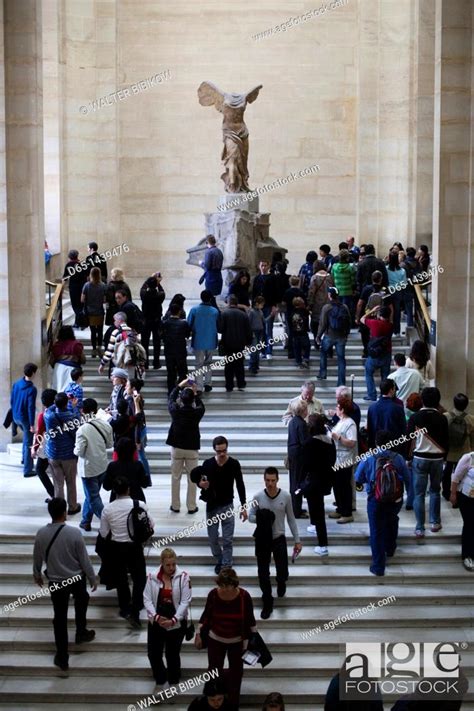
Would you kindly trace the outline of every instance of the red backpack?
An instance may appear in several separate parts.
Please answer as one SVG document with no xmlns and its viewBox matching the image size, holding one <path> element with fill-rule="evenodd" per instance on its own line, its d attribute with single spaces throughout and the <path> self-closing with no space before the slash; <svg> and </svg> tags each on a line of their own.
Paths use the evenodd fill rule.
<svg viewBox="0 0 474 711">
<path fill-rule="evenodd" d="M 403 497 L 403 482 L 398 473 L 391 457 L 381 456 L 376 459 L 376 469 L 374 486 L 375 500 L 381 503 L 393 503 L 399 500 Z"/>
</svg>

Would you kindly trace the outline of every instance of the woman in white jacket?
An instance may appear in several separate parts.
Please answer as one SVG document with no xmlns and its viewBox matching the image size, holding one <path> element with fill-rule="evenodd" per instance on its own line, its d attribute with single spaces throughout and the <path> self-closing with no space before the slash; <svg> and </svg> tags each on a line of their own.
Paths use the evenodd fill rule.
<svg viewBox="0 0 474 711">
<path fill-rule="evenodd" d="M 156 693 L 178 683 L 181 675 L 180 652 L 185 633 L 188 613 L 188 608 L 192 598 L 190 580 L 188 573 L 177 568 L 176 552 L 170 548 L 165 548 L 161 553 L 161 566 L 156 574 L 149 574 L 144 592 L 144 604 L 149 621 L 148 630 L 148 656 L 157 687 Z M 163 660 L 163 654 L 166 658 L 167 669 Z"/>
</svg>

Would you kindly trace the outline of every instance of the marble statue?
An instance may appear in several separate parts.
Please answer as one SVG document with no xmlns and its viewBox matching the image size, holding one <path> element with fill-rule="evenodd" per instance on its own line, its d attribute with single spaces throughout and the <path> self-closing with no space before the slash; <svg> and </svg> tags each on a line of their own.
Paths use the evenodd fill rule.
<svg viewBox="0 0 474 711">
<path fill-rule="evenodd" d="M 215 106 L 218 111 L 223 114 L 223 138 L 224 146 L 221 158 L 224 164 L 225 170 L 221 177 L 224 182 L 226 193 L 232 193 L 249 192 L 248 177 L 248 130 L 243 119 L 247 103 L 253 103 L 257 98 L 262 85 L 256 87 L 246 94 L 227 93 L 223 92 L 211 82 L 203 81 L 198 90 L 199 103 L 204 106 Z"/>
</svg>

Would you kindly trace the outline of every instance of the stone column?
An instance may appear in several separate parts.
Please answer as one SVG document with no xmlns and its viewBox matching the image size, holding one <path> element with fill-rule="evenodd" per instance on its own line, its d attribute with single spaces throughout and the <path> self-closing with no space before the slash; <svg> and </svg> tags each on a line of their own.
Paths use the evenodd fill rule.
<svg viewBox="0 0 474 711">
<path fill-rule="evenodd" d="M 358 243 L 370 242 L 375 245 L 377 253 L 384 255 L 394 242 L 400 240 L 404 245 L 411 240 L 415 209 L 414 151 L 416 147 L 413 81 L 415 61 L 415 5 L 406 1 L 394 3 L 365 0 L 358 5 L 357 115 L 356 202 L 356 231 Z"/>
<path fill-rule="evenodd" d="M 436 0 L 434 175 L 433 214 L 433 264 L 444 267 L 444 273 L 435 277 L 433 287 L 432 319 L 436 322 L 437 342 L 433 355 L 436 359 L 437 383 L 443 396 L 443 405 L 450 406 L 450 398 L 457 392 L 464 392 L 472 398 L 474 393 L 474 281 L 473 216 L 473 107 L 473 21 L 474 7 L 471 0 Z"/>
<path fill-rule="evenodd" d="M 21 376 L 24 363 L 30 361 L 42 364 L 42 322 L 45 317 L 45 293 L 44 242 L 42 78 L 41 3 L 36 0 L 4 0 L 3 11 L 4 73 L 5 105 L 5 151 L 6 181 L 2 180 L 4 198 L 6 189 L 6 205 L 2 202 L 2 227 L 0 258 L 3 272 L 1 299 L 8 304 L 2 311 L 2 342 L 7 345 L 2 356 L 2 371 L 0 401 L 2 405 L 7 404 L 11 382 Z M 41 378 L 38 373 L 37 384 L 41 388 Z M 1 427 L 3 442 L 5 442 L 5 431 Z"/>
</svg>

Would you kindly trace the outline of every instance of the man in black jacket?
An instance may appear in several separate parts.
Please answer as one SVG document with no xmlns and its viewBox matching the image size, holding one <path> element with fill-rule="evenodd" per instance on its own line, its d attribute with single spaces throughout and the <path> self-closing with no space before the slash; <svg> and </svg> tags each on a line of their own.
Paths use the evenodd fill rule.
<svg viewBox="0 0 474 711">
<path fill-rule="evenodd" d="M 413 414 L 408 421 L 407 430 L 408 435 L 417 431 L 412 463 L 414 498 L 413 506 L 416 517 L 416 527 L 415 534 L 416 538 L 423 538 L 425 534 L 425 498 L 428 481 L 430 482 L 430 503 L 429 512 L 432 533 L 438 532 L 442 528 L 440 514 L 440 493 L 443 469 L 443 464 L 446 459 L 449 449 L 449 431 L 447 418 L 438 411 L 441 395 L 437 387 L 425 387 L 421 393 L 423 406 L 419 412 Z M 426 433 L 422 432 L 426 427 Z"/>
<path fill-rule="evenodd" d="M 235 522 L 233 507 L 234 482 L 236 486 L 242 507 L 246 504 L 246 497 L 245 487 L 239 461 L 228 455 L 228 440 L 222 436 L 217 436 L 213 441 L 212 445 L 216 456 L 205 461 L 201 467 L 197 467 L 191 474 L 191 479 L 202 490 L 201 499 L 206 500 L 207 528 L 211 551 L 216 560 L 215 573 L 218 574 L 223 567 L 232 567 L 233 541 Z M 242 508 L 239 515 L 242 521 L 247 520 L 248 516 L 246 509 Z M 219 542 L 219 525 L 220 521 L 222 525 L 222 548 Z"/>
<path fill-rule="evenodd" d="M 186 501 L 189 514 L 195 514 L 198 510 L 196 503 L 196 485 L 191 481 L 190 474 L 192 470 L 198 466 L 200 443 L 199 423 L 205 412 L 205 407 L 199 396 L 196 395 L 197 387 L 193 381 L 185 380 L 174 388 L 169 397 L 168 407 L 172 420 L 166 443 L 171 446 L 171 481 L 172 501 L 170 510 L 176 513 L 180 512 L 180 482 L 183 469 L 186 470 L 188 480 L 187 497 Z"/>
<path fill-rule="evenodd" d="M 191 328 L 186 319 L 181 318 L 181 306 L 177 303 L 172 303 L 169 308 L 169 317 L 164 319 L 162 323 L 162 333 L 164 345 L 164 351 L 167 374 L 168 395 L 171 393 L 177 382 L 185 379 L 187 374 L 187 355 L 186 340 L 191 334 Z"/>
<path fill-rule="evenodd" d="M 115 294 L 115 300 L 119 308 L 119 311 L 126 314 L 127 320 L 127 324 L 131 329 L 141 333 L 143 326 L 143 319 L 141 311 L 135 303 L 130 300 L 127 291 L 124 289 L 118 289 Z"/>
<path fill-rule="evenodd" d="M 367 244 L 365 247 L 365 256 L 363 260 L 359 262 L 356 275 L 357 288 L 359 293 L 360 294 L 365 286 L 371 285 L 371 281 L 372 273 L 377 270 L 382 273 L 382 285 L 388 288 L 388 276 L 385 264 L 382 259 L 380 259 L 375 256 L 375 249 L 373 244 Z"/>
<path fill-rule="evenodd" d="M 243 351 L 245 347 L 251 345 L 252 339 L 252 333 L 249 319 L 245 313 L 239 309 L 237 296 L 233 294 L 228 297 L 229 307 L 222 312 L 220 329 L 222 334 L 221 347 L 226 358 L 225 367 L 225 384 L 227 392 L 231 392 L 234 387 L 234 377 L 236 378 L 238 390 L 241 391 L 245 390 L 246 385 L 245 376 L 245 365 Z"/>
<path fill-rule="evenodd" d="M 266 344 L 265 353 L 262 357 L 266 356 L 267 360 L 272 360 L 273 347 L 271 341 L 273 333 L 273 328 L 274 318 L 276 314 L 279 294 L 279 285 L 276 275 L 269 273 L 269 263 L 265 260 L 261 260 L 259 264 L 260 273 L 255 277 L 252 288 L 252 302 L 258 296 L 262 296 L 265 300 L 265 304 L 263 308 L 263 313 L 265 320 L 265 342 Z"/>
<path fill-rule="evenodd" d="M 98 244 L 95 242 L 88 242 L 88 255 L 85 260 L 87 264 L 87 269 L 85 273 L 87 280 L 93 267 L 99 267 L 101 272 L 101 279 L 103 283 L 107 283 L 107 278 L 108 272 L 107 267 L 106 260 L 103 254 L 101 256 L 98 252 Z"/>
<path fill-rule="evenodd" d="M 152 334 L 153 340 L 153 369 L 160 369 L 161 331 L 162 305 L 165 298 L 165 292 L 161 285 L 162 278 L 161 273 L 157 272 L 145 281 L 140 290 L 140 296 L 142 303 L 142 311 L 144 319 L 144 323 L 141 334 L 142 338 L 142 344 L 147 354 L 146 369 L 149 367 L 149 347 L 150 337 Z"/>
</svg>

